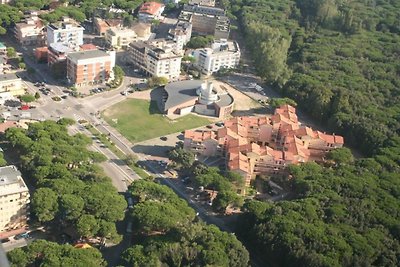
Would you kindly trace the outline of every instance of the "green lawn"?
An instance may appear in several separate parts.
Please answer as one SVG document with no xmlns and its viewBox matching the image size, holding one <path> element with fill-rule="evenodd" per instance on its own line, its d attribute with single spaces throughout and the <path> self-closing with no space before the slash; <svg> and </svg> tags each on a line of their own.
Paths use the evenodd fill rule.
<svg viewBox="0 0 400 267">
<path fill-rule="evenodd" d="M 209 124 L 211 121 L 207 119 L 190 114 L 173 121 L 162 115 L 158 110 L 156 102 L 136 99 L 129 99 L 112 106 L 104 111 L 102 115 L 105 120 L 127 138 L 134 143 L 173 133 Z"/>
</svg>

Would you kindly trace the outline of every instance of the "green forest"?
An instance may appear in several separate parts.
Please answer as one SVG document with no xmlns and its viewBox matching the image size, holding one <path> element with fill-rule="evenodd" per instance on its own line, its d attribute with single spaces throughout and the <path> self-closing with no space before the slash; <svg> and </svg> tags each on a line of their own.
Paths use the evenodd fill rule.
<svg viewBox="0 0 400 267">
<path fill-rule="evenodd" d="M 253 54 L 255 68 L 266 83 L 284 96 L 294 99 L 300 108 L 331 131 L 343 135 L 347 145 L 355 148 L 369 158 L 354 159 L 349 151 L 344 149 L 331 153 L 329 162 L 324 166 L 311 163 L 290 167 L 291 179 L 287 181 L 294 193 L 293 200 L 274 203 L 251 201 L 244 204 L 245 213 L 241 216 L 237 231 L 239 237 L 257 257 L 273 266 L 399 266 L 400 262 L 400 135 L 400 1 L 384 0 L 377 1 L 359 0 L 350 1 L 344 0 L 222 0 L 229 16 L 238 20 L 248 48 Z"/>
<path fill-rule="evenodd" d="M 27 130 L 20 128 L 11 128 L 6 131 L 5 138 L 11 144 L 19 159 L 19 167 L 28 185 L 35 189 L 31 197 L 31 208 L 33 219 L 56 229 L 61 233 L 67 228 L 73 229 L 77 236 L 86 237 L 100 237 L 119 242 L 122 238 L 117 234 L 115 223 L 123 219 L 125 210 L 127 205 L 125 200 L 112 185 L 110 178 L 104 175 L 100 166 L 94 164 L 106 160 L 102 154 L 88 150 L 87 146 L 92 143 L 91 139 L 83 134 L 79 133 L 72 136 L 68 134 L 67 126 L 74 121 L 67 119 L 62 119 L 57 122 L 47 121 L 30 124 Z"/>
<path fill-rule="evenodd" d="M 17 248 L 8 253 L 8 256 L 12 266 L 15 267 L 38 266 L 75 266 L 98 267 L 108 266 L 107 265 L 100 252 L 100 251 L 94 248 L 84 248 L 86 249 L 75 248 L 71 245 L 67 244 L 62 245 L 44 240 L 36 240 L 25 247 L 21 248 Z"/>
<path fill-rule="evenodd" d="M 135 203 L 130 214 L 133 222 L 134 236 L 134 245 L 126 250 L 122 255 L 122 262 L 124 266 L 204 266 L 248 267 L 249 253 L 237 238 L 232 234 L 220 231 L 215 225 L 208 225 L 198 220 L 193 209 L 189 207 L 186 201 L 177 196 L 169 187 L 149 181 L 139 180 L 133 182 L 128 190 Z"/>
</svg>

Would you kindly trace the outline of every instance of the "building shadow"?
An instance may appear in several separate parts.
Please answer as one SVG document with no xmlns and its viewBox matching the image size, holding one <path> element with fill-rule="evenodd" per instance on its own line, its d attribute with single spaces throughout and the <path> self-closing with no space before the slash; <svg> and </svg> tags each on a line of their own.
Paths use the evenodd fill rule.
<svg viewBox="0 0 400 267">
<path fill-rule="evenodd" d="M 232 112 L 232 116 L 251 116 L 255 114 L 261 115 L 265 115 L 270 114 L 270 112 L 266 107 L 262 107 L 260 108 L 254 108 L 247 110 L 236 110 Z"/>
<path fill-rule="evenodd" d="M 150 106 L 149 110 L 150 114 L 163 114 L 163 99 L 165 91 L 163 87 L 161 86 L 159 86 L 151 91 L 150 93 L 150 97 L 151 103 L 150 101 Z"/>
</svg>

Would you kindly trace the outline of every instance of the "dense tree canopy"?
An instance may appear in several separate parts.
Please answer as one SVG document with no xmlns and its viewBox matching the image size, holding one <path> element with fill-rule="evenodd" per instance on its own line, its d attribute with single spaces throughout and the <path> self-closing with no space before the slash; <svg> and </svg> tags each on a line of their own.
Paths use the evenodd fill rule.
<svg viewBox="0 0 400 267">
<path fill-rule="evenodd" d="M 92 142 L 88 137 L 82 134 L 68 135 L 66 127 L 73 122 L 67 119 L 63 119 L 58 122 L 48 121 L 31 124 L 27 130 L 19 128 L 11 128 L 7 130 L 5 136 L 20 157 L 21 170 L 35 188 L 32 198 L 32 211 L 36 219 L 41 222 L 59 222 L 60 227 L 67 227 L 72 225 L 80 236 L 111 236 L 115 241 L 119 239 L 115 229 L 106 224 L 112 224 L 123 218 L 126 202 L 123 197 L 119 195 L 108 178 L 103 176 L 94 162 L 102 161 L 105 157 L 95 152 L 90 151 L 85 147 Z"/>
<path fill-rule="evenodd" d="M 280 266 L 398 266 L 400 257 L 399 239 L 400 203 L 399 185 L 400 141 L 399 135 L 400 123 L 400 87 L 399 64 L 400 22 L 399 18 L 400 2 L 388 0 L 377 1 L 303 0 L 223 0 L 222 4 L 228 8 L 230 14 L 237 17 L 253 54 L 256 69 L 266 82 L 273 86 L 284 95 L 296 101 L 299 107 L 333 132 L 343 134 L 346 142 L 372 158 L 354 159 L 349 150 L 343 149 L 328 153 L 326 166 L 320 166 L 314 163 L 290 167 L 292 188 L 295 194 L 294 200 L 276 203 L 248 202 L 238 232 L 243 240 L 265 260 Z M 281 80 L 275 78 L 279 70 L 288 70 Z M 265 62 L 272 62 L 273 66 L 264 66 Z"/>
<path fill-rule="evenodd" d="M 82 249 L 74 247 L 70 245 L 61 245 L 43 240 L 38 240 L 31 243 L 26 247 L 22 248 L 16 248 L 7 254 L 12 266 L 20 267 L 31 266 L 76 266 L 99 267 L 106 266 L 106 263 L 102 257 L 101 253 L 97 249 L 93 248 Z"/>
<path fill-rule="evenodd" d="M 6 28 L 12 24 L 14 22 L 19 22 L 23 14 L 16 8 L 10 6 L 6 4 L 1 4 L 0 7 L 0 33 L 1 35 L 6 33 Z"/>
<path fill-rule="evenodd" d="M 234 235 L 220 231 L 216 226 L 209 226 L 194 221 L 195 217 L 194 212 L 185 201 L 180 198 L 169 188 L 149 181 L 140 180 L 133 182 L 129 189 L 129 191 L 136 203 L 133 208 L 132 214 L 135 232 L 141 236 L 134 239 L 135 244 L 124 252 L 121 258 L 125 266 L 157 266 L 161 265 L 176 266 L 248 266 L 249 254 L 242 244 L 238 241 Z"/>
<path fill-rule="evenodd" d="M 400 220 L 400 175 L 383 171 L 377 175 L 377 170 L 365 167 L 372 164 L 361 160 L 352 165 L 338 165 L 333 168 L 324 168 L 314 163 L 308 163 L 301 166 L 291 166 L 290 170 L 293 176 L 292 181 L 293 190 L 296 195 L 296 199 L 291 201 L 283 201 L 274 204 L 252 201 L 245 204 L 245 212 L 238 227 L 238 234 L 256 252 L 266 259 L 281 266 L 398 266 L 400 262 Z"/>
<path fill-rule="evenodd" d="M 179 166 L 181 166 L 184 168 L 189 168 L 193 163 L 195 159 L 195 157 L 194 155 L 191 151 L 185 150 L 182 148 L 177 147 L 168 152 L 168 156 L 170 160 L 171 160 Z"/>
</svg>

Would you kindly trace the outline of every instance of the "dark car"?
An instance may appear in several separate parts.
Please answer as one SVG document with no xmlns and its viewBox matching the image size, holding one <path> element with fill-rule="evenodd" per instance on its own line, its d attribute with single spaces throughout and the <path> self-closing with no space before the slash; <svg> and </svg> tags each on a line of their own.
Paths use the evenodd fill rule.
<svg viewBox="0 0 400 267">
<path fill-rule="evenodd" d="M 169 139 L 167 137 L 163 136 L 159 138 L 163 141 L 167 141 Z"/>
<path fill-rule="evenodd" d="M 1 238 L 1 243 L 6 243 L 10 241 L 10 239 L 8 238 L 3 238 L 2 240 Z"/>
<path fill-rule="evenodd" d="M 16 240 L 22 239 L 25 238 L 29 238 L 29 234 L 27 233 L 20 233 L 22 234 L 15 235 L 14 238 Z"/>
</svg>

